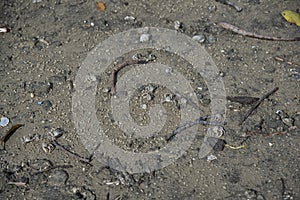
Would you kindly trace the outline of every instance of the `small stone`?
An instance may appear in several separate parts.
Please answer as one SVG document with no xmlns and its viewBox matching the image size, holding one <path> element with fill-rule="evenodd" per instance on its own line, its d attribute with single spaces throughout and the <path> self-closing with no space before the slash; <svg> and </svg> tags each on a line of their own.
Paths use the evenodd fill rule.
<svg viewBox="0 0 300 200">
<path fill-rule="evenodd" d="M 195 35 L 191 38 L 194 40 L 200 43 L 201 43 L 205 42 L 205 38 L 206 39 L 204 35 Z"/>
<path fill-rule="evenodd" d="M 209 35 L 207 39 L 209 43 L 215 43 L 216 42 L 216 38 L 212 35 Z"/>
<path fill-rule="evenodd" d="M 147 101 L 151 101 L 152 100 L 152 96 L 149 94 L 147 94 L 146 97 Z"/>
<path fill-rule="evenodd" d="M 129 21 L 134 21 L 136 18 L 132 16 L 126 16 L 124 19 L 124 20 Z"/>
<path fill-rule="evenodd" d="M 149 85 L 145 87 L 145 91 L 146 90 L 151 93 L 154 92 L 155 88 L 153 87 L 155 86 Z"/>
<path fill-rule="evenodd" d="M 1 117 L 0 122 L 0 126 L 4 127 L 8 125 L 9 123 L 9 119 L 6 117 Z"/>
<path fill-rule="evenodd" d="M 58 138 L 62 136 L 65 132 L 62 128 L 58 128 L 52 131 L 52 135 L 54 138 Z"/>
<path fill-rule="evenodd" d="M 208 157 L 207 155 L 207 161 L 210 162 L 214 160 L 217 160 L 217 157 L 213 155 L 209 155 Z"/>
<path fill-rule="evenodd" d="M 142 104 L 141 107 L 142 109 L 146 110 L 147 109 L 147 105 L 146 104 Z"/>
<path fill-rule="evenodd" d="M 182 30 L 183 28 L 183 23 L 179 21 L 174 21 L 174 26 L 175 30 Z"/>
<path fill-rule="evenodd" d="M 170 94 L 166 94 L 165 97 L 165 101 L 167 102 L 171 102 L 173 98 L 174 97 Z"/>
<path fill-rule="evenodd" d="M 140 37 L 140 42 L 148 42 L 150 39 L 150 34 L 144 33 L 146 34 L 142 34 Z"/>
</svg>

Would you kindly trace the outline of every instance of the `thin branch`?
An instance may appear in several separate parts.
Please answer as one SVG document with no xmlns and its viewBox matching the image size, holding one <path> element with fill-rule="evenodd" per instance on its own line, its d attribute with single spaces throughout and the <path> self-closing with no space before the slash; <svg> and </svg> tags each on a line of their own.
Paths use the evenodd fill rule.
<svg viewBox="0 0 300 200">
<path fill-rule="evenodd" d="M 86 163 L 90 164 L 91 160 L 88 158 L 87 158 L 80 156 L 77 154 L 73 152 L 72 152 L 64 147 L 60 144 L 54 139 L 52 137 L 51 143 L 56 147 L 64 152 L 70 156 L 75 158 L 85 163 Z"/>
<path fill-rule="evenodd" d="M 220 22 L 216 24 L 218 25 L 217 26 L 231 31 L 241 35 L 255 38 L 260 39 L 268 40 L 279 41 L 300 41 L 300 37 L 287 38 L 279 37 L 266 36 L 243 30 L 235 26 L 225 22 Z"/>
<path fill-rule="evenodd" d="M 274 89 L 263 96 L 247 111 L 245 115 L 240 122 L 239 125 L 242 125 L 247 118 L 251 115 L 256 108 L 258 108 L 259 105 L 267 98 L 271 95 L 275 93 L 279 88 L 277 87 L 275 88 Z"/>
<path fill-rule="evenodd" d="M 125 61 L 121 63 L 116 67 L 118 68 L 113 69 L 112 73 L 111 77 L 112 75 L 112 80 L 111 93 L 113 96 L 116 92 L 116 88 L 115 87 L 117 80 L 117 73 L 126 66 L 136 64 L 140 64 L 148 62 L 145 60 L 128 60 L 126 61 Z"/>
</svg>

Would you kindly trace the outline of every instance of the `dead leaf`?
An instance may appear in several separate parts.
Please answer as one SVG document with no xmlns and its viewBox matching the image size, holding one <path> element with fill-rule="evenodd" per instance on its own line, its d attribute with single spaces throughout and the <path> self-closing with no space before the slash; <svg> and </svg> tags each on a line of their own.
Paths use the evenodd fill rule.
<svg viewBox="0 0 300 200">
<path fill-rule="evenodd" d="M 102 2 L 96 2 L 95 6 L 96 8 L 96 10 L 104 11 L 106 8 L 105 4 Z"/>
</svg>

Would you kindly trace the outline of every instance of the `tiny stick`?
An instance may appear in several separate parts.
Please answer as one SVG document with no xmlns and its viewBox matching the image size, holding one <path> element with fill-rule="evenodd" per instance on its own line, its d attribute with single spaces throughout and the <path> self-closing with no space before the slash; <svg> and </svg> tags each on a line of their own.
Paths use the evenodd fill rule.
<svg viewBox="0 0 300 200">
<path fill-rule="evenodd" d="M 258 108 L 258 107 L 262 102 L 263 101 L 278 90 L 279 88 L 277 87 L 275 88 L 274 89 L 263 96 L 247 111 L 245 115 L 240 122 L 239 125 L 242 125 L 245 120 L 251 115 L 256 108 Z"/>
</svg>

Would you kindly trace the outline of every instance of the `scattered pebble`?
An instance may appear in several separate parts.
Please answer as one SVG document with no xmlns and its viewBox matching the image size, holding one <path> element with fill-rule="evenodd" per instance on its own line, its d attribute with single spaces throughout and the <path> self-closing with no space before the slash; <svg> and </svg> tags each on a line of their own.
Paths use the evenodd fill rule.
<svg viewBox="0 0 300 200">
<path fill-rule="evenodd" d="M 165 97 L 165 102 L 172 102 L 172 101 L 174 97 L 172 94 L 166 94 Z"/>
<path fill-rule="evenodd" d="M 147 109 L 147 105 L 146 104 L 142 104 L 141 107 L 142 109 L 146 110 Z"/>
<path fill-rule="evenodd" d="M 146 33 L 145 33 L 141 35 L 140 38 L 140 42 L 148 42 L 150 39 L 150 34 Z"/>
<path fill-rule="evenodd" d="M 206 38 L 205 37 L 204 35 L 195 35 L 191 38 L 194 40 L 200 43 L 204 43 Z"/>
<path fill-rule="evenodd" d="M 149 85 L 145 87 L 145 91 L 146 90 L 151 93 L 154 92 L 155 88 L 153 85 L 149 84 Z"/>
<path fill-rule="evenodd" d="M 65 132 L 62 128 L 58 128 L 52 131 L 52 135 L 54 138 L 58 138 L 62 136 Z"/>
<path fill-rule="evenodd" d="M 134 21 L 136 18 L 132 16 L 126 16 L 124 19 L 124 20 L 129 21 Z"/>
<path fill-rule="evenodd" d="M 174 21 L 174 29 L 177 30 L 183 30 L 183 23 L 179 21 Z"/>
<path fill-rule="evenodd" d="M 207 161 L 210 162 L 214 160 L 217 160 L 217 157 L 213 155 L 209 155 L 208 157 L 207 155 Z"/>
<path fill-rule="evenodd" d="M 42 143 L 42 148 L 45 153 L 49 153 L 53 151 L 55 148 L 52 144 Z"/>
<path fill-rule="evenodd" d="M 4 127 L 8 125 L 9 121 L 10 120 L 6 117 L 1 117 L 0 124 L 0 126 Z"/>
<path fill-rule="evenodd" d="M 26 143 L 24 144 L 29 143 L 33 141 L 38 138 L 38 135 L 36 134 L 32 135 L 23 136 L 23 142 Z"/>
</svg>

